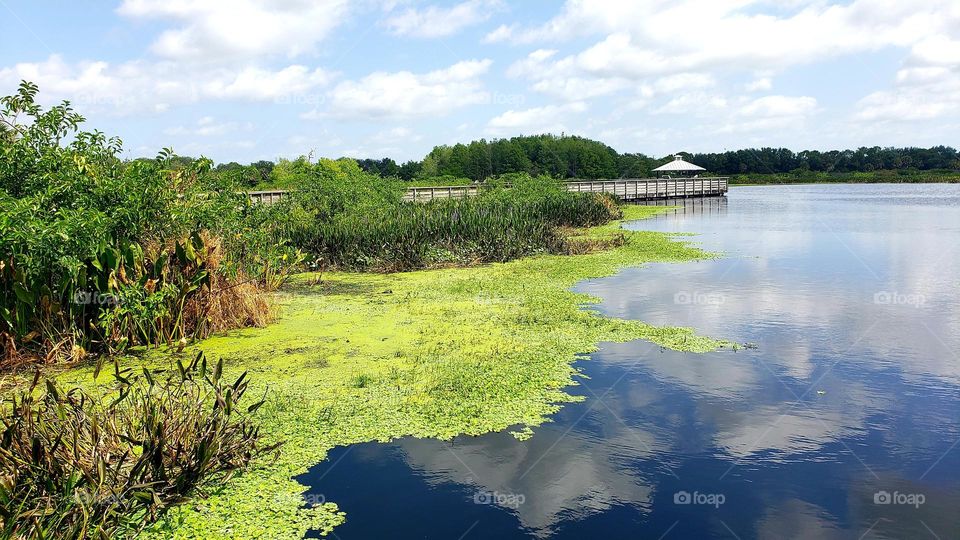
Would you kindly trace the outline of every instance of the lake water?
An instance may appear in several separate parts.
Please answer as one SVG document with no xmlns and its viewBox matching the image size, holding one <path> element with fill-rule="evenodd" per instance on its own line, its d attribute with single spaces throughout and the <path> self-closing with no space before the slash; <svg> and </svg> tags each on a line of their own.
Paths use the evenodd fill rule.
<svg viewBox="0 0 960 540">
<path fill-rule="evenodd" d="M 695 233 L 694 241 L 727 257 L 703 262 L 649 265 L 581 284 L 577 289 L 605 299 L 597 309 L 606 315 L 697 329 L 700 333 L 756 346 L 704 354 L 677 353 L 643 342 L 607 344 L 578 366 L 589 377 L 572 390 L 588 399 L 565 407 L 524 443 L 503 432 L 448 442 L 409 439 L 334 449 L 326 460 L 299 479 L 349 513 L 347 523 L 334 531 L 338 538 L 772 538 L 960 538 L 960 185 L 818 185 L 732 188 L 726 198 L 685 202 L 683 208 L 655 219 L 631 223 L 628 228 Z"/>
</svg>

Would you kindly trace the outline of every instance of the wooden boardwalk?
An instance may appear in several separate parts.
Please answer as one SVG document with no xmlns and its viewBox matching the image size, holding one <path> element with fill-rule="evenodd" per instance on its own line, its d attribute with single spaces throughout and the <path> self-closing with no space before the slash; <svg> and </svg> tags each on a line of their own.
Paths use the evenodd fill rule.
<svg viewBox="0 0 960 540">
<path fill-rule="evenodd" d="M 567 189 L 572 192 L 610 193 L 625 201 L 638 201 L 695 197 L 706 197 L 724 195 L 728 189 L 728 177 L 706 177 L 701 178 L 649 179 L 631 179 L 576 181 L 566 182 Z M 405 201 L 423 202 L 439 199 L 457 199 L 476 195 L 482 187 L 478 185 L 458 186 L 410 187 L 403 196 Z M 272 191 L 253 191 L 247 193 L 253 202 L 269 204 L 282 200 L 289 192 L 282 190 Z"/>
</svg>

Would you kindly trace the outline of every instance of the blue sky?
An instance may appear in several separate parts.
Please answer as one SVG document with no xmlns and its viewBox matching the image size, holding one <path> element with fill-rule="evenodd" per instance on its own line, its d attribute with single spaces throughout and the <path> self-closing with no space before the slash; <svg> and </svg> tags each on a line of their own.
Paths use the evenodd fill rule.
<svg viewBox="0 0 960 540">
<path fill-rule="evenodd" d="M 69 98 L 93 127 L 124 140 L 127 156 L 153 155 L 164 146 L 181 153 L 243 162 L 301 155 L 420 159 L 433 145 L 545 132 L 576 134 L 601 139 L 620 151 L 664 155 L 680 151 L 716 151 L 754 146 L 826 149 L 878 145 L 916 146 L 957 145 L 960 132 L 960 3 L 955 0 L 732 0 L 540 1 L 472 0 L 445 2 L 390 0 L 123 0 L 115 3 L 0 0 L 0 94 L 10 94 L 22 78 L 38 83 L 46 104 Z"/>
</svg>

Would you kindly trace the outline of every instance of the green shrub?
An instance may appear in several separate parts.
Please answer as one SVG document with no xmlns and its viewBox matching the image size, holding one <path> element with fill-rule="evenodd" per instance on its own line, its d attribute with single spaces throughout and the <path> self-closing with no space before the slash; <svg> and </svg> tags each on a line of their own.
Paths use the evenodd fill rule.
<svg viewBox="0 0 960 540">
<path fill-rule="evenodd" d="M 250 280 L 274 286 L 301 257 L 288 244 L 249 227 L 260 215 L 229 178 L 211 173 L 209 159 L 185 160 L 164 149 L 154 160 L 120 161 L 121 141 L 107 138 L 100 132 L 78 132 L 83 119 L 65 103 L 45 110 L 36 104 L 37 86 L 23 82 L 16 94 L 0 98 L 0 123 L 6 127 L 0 138 L 0 368 L 36 355 L 79 358 L 87 352 L 108 351 L 134 344 L 158 344 L 202 334 L 207 325 L 194 326 L 183 310 L 202 295 L 211 305 L 217 304 L 216 292 Z M 231 318 L 235 320 L 263 320 L 259 314 Z M 221 311 L 194 309 L 211 318 Z M 263 308 L 263 302 L 249 302 L 245 306 Z M 210 286 L 229 279 L 224 289 Z"/>
</svg>

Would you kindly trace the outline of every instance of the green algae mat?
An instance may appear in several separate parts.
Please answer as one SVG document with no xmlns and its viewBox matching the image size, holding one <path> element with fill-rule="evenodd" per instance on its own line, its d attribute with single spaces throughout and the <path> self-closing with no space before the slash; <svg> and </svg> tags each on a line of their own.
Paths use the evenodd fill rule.
<svg viewBox="0 0 960 540">
<path fill-rule="evenodd" d="M 203 350 L 211 358 L 223 358 L 231 376 L 248 369 L 251 377 L 251 395 L 266 391 L 268 401 L 257 414 L 268 439 L 285 441 L 278 458 L 260 462 L 216 491 L 180 507 L 152 529 L 151 535 L 164 538 L 302 538 L 309 528 L 328 532 L 347 517 L 331 502 L 308 507 L 301 496 L 305 488 L 292 479 L 320 461 L 331 447 L 373 440 L 385 441 L 404 436 L 447 438 L 511 429 L 518 438 L 528 437 L 558 408 L 574 399 L 564 388 L 578 383 L 574 360 L 596 349 L 599 342 L 647 339 L 668 348 L 697 352 L 710 351 L 726 343 L 695 335 L 691 329 L 649 326 L 641 322 L 604 317 L 582 308 L 582 304 L 598 300 L 569 291 L 579 281 L 611 275 L 621 268 L 649 262 L 685 261 L 712 256 L 662 233 L 622 231 L 619 222 L 579 232 L 585 238 L 625 234 L 624 245 L 606 251 L 576 256 L 542 255 L 502 264 L 390 274 L 329 273 L 301 275 L 278 296 L 282 311 L 278 322 L 264 329 L 248 329 L 205 340 L 184 356 Z M 662 207 L 626 206 L 624 219 L 640 219 L 665 211 Z M 154 367 L 170 367 L 170 355 L 157 353 L 125 362 L 148 362 Z M 60 379 L 91 385 L 89 368 L 63 374 Z"/>
</svg>

